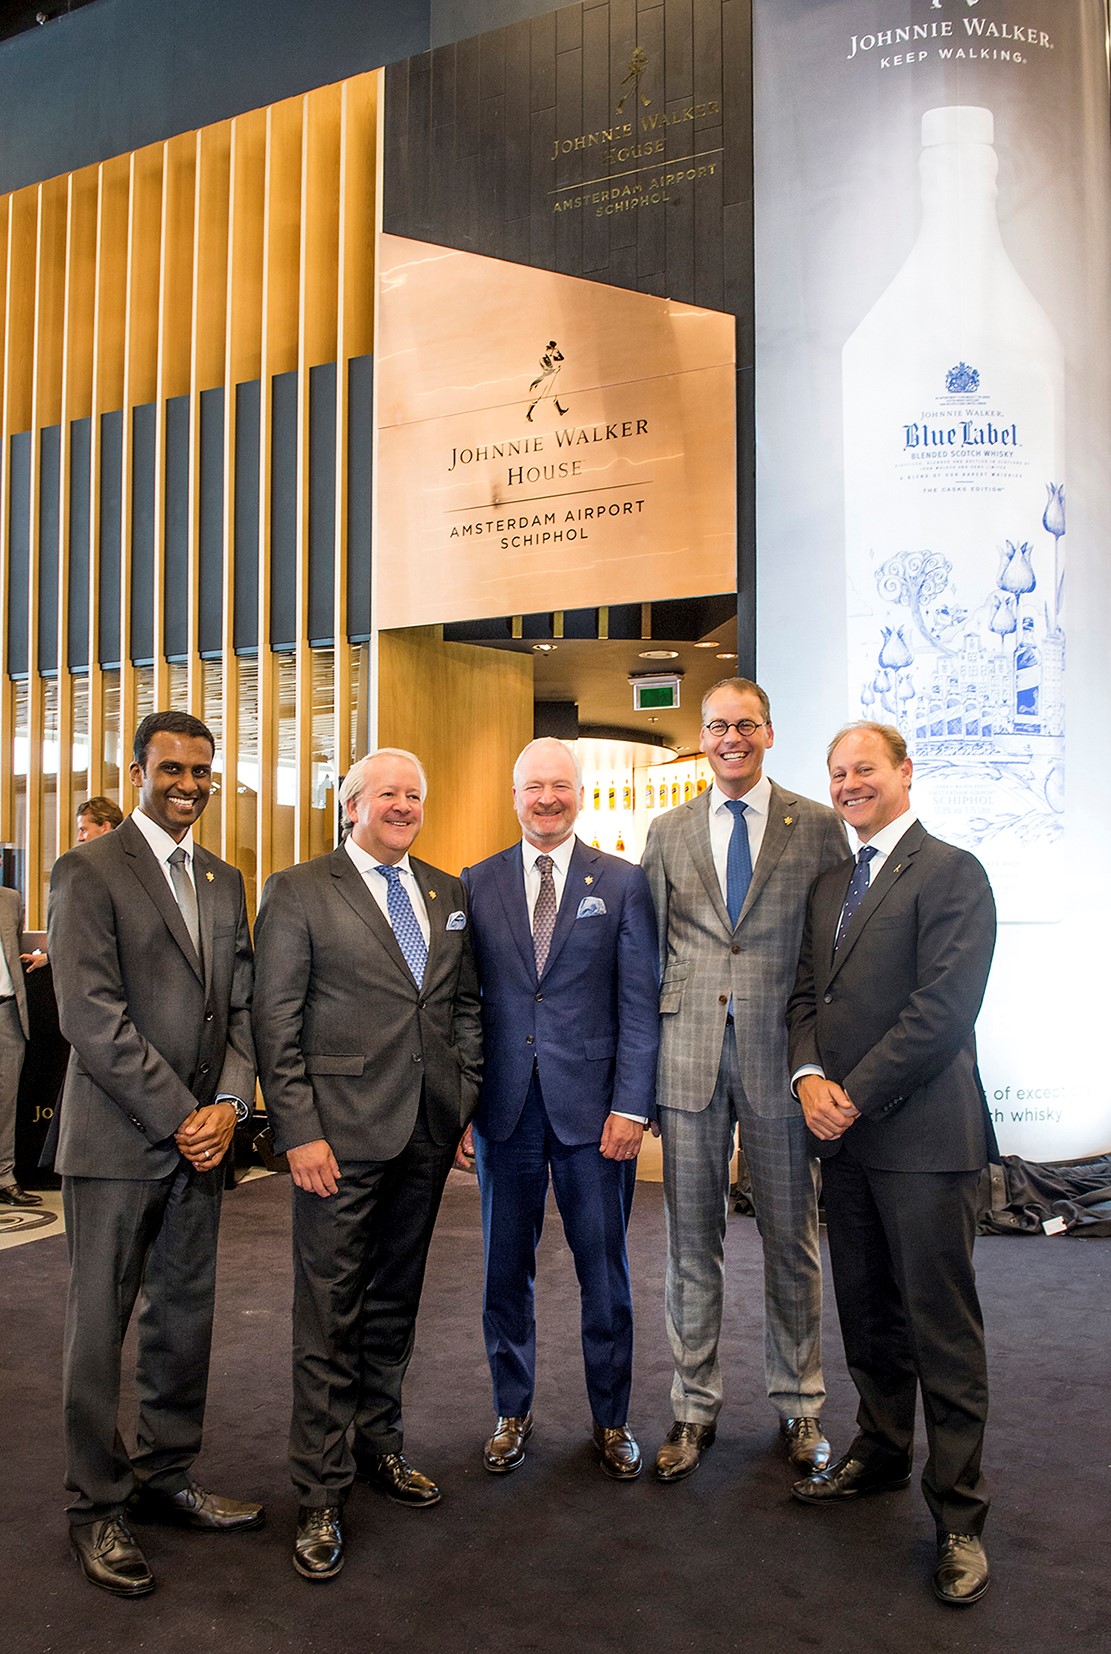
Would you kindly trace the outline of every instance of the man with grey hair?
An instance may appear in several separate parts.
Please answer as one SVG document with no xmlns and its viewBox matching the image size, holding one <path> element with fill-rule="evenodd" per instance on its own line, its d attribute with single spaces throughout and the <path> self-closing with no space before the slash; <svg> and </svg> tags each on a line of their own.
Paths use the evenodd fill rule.
<svg viewBox="0 0 1111 1654">
<path fill-rule="evenodd" d="M 481 988 L 485 1062 L 481 1099 L 473 1134 L 480 1185 L 485 1249 L 483 1330 L 493 1384 L 496 1426 L 482 1453 L 485 1470 L 502 1475 L 521 1466 L 532 1427 L 536 1332 L 533 1298 L 536 1258 L 550 1181 L 575 1263 L 581 1294 L 581 1335 L 594 1445 L 604 1472 L 616 1480 L 632 1480 L 641 1470 L 640 1452 L 628 1426 L 633 1324 L 625 1239 L 644 1127 L 653 1117 L 658 1032 L 656 935 L 647 883 L 641 868 L 582 844 L 572 829 L 582 801 L 582 773 L 570 749 L 554 738 L 529 742 L 513 767 L 513 798 L 524 839 L 463 873 L 470 899 Z"/>
<path fill-rule="evenodd" d="M 294 1297 L 294 1397 L 289 1462 L 300 1505 L 293 1560 L 297 1573 L 314 1582 L 335 1577 L 344 1561 L 343 1507 L 355 1477 L 411 1508 L 428 1508 L 442 1497 L 434 1482 L 411 1467 L 404 1455 L 400 1389 L 410 1356 L 429 1243 L 445 1182 L 463 1129 L 474 1111 L 481 1060 L 479 1002 L 464 890 L 459 880 L 408 855 L 422 824 L 426 781 L 419 760 L 411 753 L 384 747 L 353 765 L 339 794 L 351 831 L 337 850 L 269 877 L 256 923 L 256 1031 L 260 1076 L 276 1149 L 287 1154 L 293 1181 Z"/>
</svg>

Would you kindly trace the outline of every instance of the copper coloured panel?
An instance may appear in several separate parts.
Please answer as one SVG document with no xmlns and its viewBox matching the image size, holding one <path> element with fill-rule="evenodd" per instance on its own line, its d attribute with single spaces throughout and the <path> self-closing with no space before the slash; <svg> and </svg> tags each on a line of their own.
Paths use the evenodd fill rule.
<svg viewBox="0 0 1111 1654">
<path fill-rule="evenodd" d="M 403 238 L 382 237 L 377 383 L 378 384 L 377 623 L 386 628 L 539 610 L 651 601 L 734 589 L 736 575 L 735 322 L 731 316 Z"/>
</svg>

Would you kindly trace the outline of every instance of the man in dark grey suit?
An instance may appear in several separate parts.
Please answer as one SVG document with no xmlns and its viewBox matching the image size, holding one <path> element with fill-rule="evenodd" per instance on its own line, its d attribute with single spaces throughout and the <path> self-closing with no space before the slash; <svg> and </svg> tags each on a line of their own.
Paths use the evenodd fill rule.
<svg viewBox="0 0 1111 1654">
<path fill-rule="evenodd" d="M 20 1077 L 29 1030 L 28 1009 L 23 970 L 24 957 L 20 951 L 23 922 L 22 902 L 18 891 L 0 887 L 0 1203 L 15 1207 L 41 1206 L 41 1196 L 22 1189 L 16 1181 L 15 1168 L 16 1112 Z"/>
<path fill-rule="evenodd" d="M 976 1062 L 974 1027 L 987 982 L 996 933 L 995 906 L 986 874 L 974 856 L 927 834 L 909 804 L 912 765 L 901 734 L 890 726 L 862 722 L 842 730 L 828 749 L 832 801 L 859 841 L 857 857 L 819 878 L 811 894 L 795 990 L 788 1010 L 792 1070 L 808 1124 L 823 1153 L 823 1186 L 835 1288 L 848 1366 L 859 1394 L 858 1434 L 841 1460 L 792 1489 L 803 1503 L 835 1503 L 907 1486 L 910 1476 L 917 1393 L 921 1388 L 929 1451 L 921 1483 L 939 1535 L 934 1592 L 958 1607 L 977 1601 L 988 1587 L 988 1565 L 980 1538 L 989 1506 L 980 1466 L 988 1397 L 983 1328 L 973 1266 L 978 1180 L 996 1145 Z"/>
<path fill-rule="evenodd" d="M 195 844 L 192 831 L 209 799 L 214 741 L 204 723 L 182 712 L 162 712 L 144 718 L 135 736 L 131 781 L 139 791 L 138 808 L 118 830 L 61 856 L 52 872 L 48 938 L 61 1030 L 72 1047 L 58 1120 L 57 1170 L 61 1173 L 71 1272 L 66 1311 L 64 1399 L 71 1543 L 87 1580 L 116 1595 L 135 1596 L 151 1591 L 155 1582 L 125 1518 L 130 1503 L 135 1515 L 218 1533 L 254 1527 L 264 1520 L 261 1506 L 208 1493 L 193 1480 L 191 1467 L 200 1447 L 209 1363 L 223 1160 L 238 1120 L 248 1116 L 256 1081 L 250 1027 L 251 950 L 242 879 L 236 870 Z M 117 1428 L 122 1343 L 140 1293 L 136 1382 L 139 1404 L 136 1453 L 127 1454 Z"/>
<path fill-rule="evenodd" d="M 675 1366 L 672 1394 L 674 1422 L 656 1457 L 659 1480 L 675 1482 L 691 1474 L 714 1439 L 723 1390 L 718 1354 L 724 1290 L 724 1244 L 731 1158 L 739 1123 L 763 1248 L 766 1387 L 792 1464 L 805 1471 L 826 1464 L 830 1452 L 819 1423 L 824 1393 L 820 1355 L 821 1285 L 815 1162 L 797 1100 L 790 1092 L 784 1012 L 794 978 L 809 886 L 821 871 L 845 859 L 845 834 L 831 810 L 774 784 L 763 772 L 764 758 L 774 739 L 767 695 L 749 679 L 731 679 L 715 685 L 703 699 L 701 744 L 716 778 L 710 789 L 652 822 L 643 861 L 656 911 L 663 967 L 658 1098 L 668 1239 L 665 1315 Z"/>
<path fill-rule="evenodd" d="M 345 778 L 339 798 L 353 830 L 339 849 L 269 878 L 258 914 L 254 1020 L 264 1097 L 277 1149 L 287 1153 L 293 1181 L 294 1291 L 294 1394 L 289 1463 L 300 1505 L 293 1560 L 299 1574 L 316 1582 L 335 1577 L 344 1561 L 343 1506 L 355 1475 L 398 1502 L 417 1509 L 438 1503 L 441 1491 L 404 1458 L 401 1401 L 433 1225 L 460 1137 L 475 1107 L 481 1057 L 478 991 L 462 883 L 407 854 L 422 824 L 426 783 L 419 761 L 410 753 L 387 748 L 358 761 Z"/>
</svg>

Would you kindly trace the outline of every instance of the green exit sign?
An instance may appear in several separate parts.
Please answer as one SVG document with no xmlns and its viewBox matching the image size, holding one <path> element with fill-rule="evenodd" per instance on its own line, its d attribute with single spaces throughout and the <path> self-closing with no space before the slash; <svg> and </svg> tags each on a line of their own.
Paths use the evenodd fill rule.
<svg viewBox="0 0 1111 1654">
<path fill-rule="evenodd" d="M 633 702 L 635 711 L 675 710 L 680 705 L 679 680 L 676 676 L 633 681 Z"/>
</svg>

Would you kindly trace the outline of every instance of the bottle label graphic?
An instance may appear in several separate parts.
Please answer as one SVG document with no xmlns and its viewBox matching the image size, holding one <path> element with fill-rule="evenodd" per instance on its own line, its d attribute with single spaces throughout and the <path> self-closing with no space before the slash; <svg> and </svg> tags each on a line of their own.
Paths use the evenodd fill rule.
<svg viewBox="0 0 1111 1654">
<path fill-rule="evenodd" d="M 1057 334 L 1010 259 L 995 216 L 997 161 L 991 110 L 948 105 L 922 115 L 921 226 L 905 262 L 845 344 L 842 357 L 849 704 L 862 717 L 898 725 L 913 759 L 915 808 L 936 834 L 973 850 L 988 868 L 1002 919 L 1043 920 L 1059 918 L 1064 789 L 1065 683 L 1065 581 L 1064 362 Z"/>
</svg>

